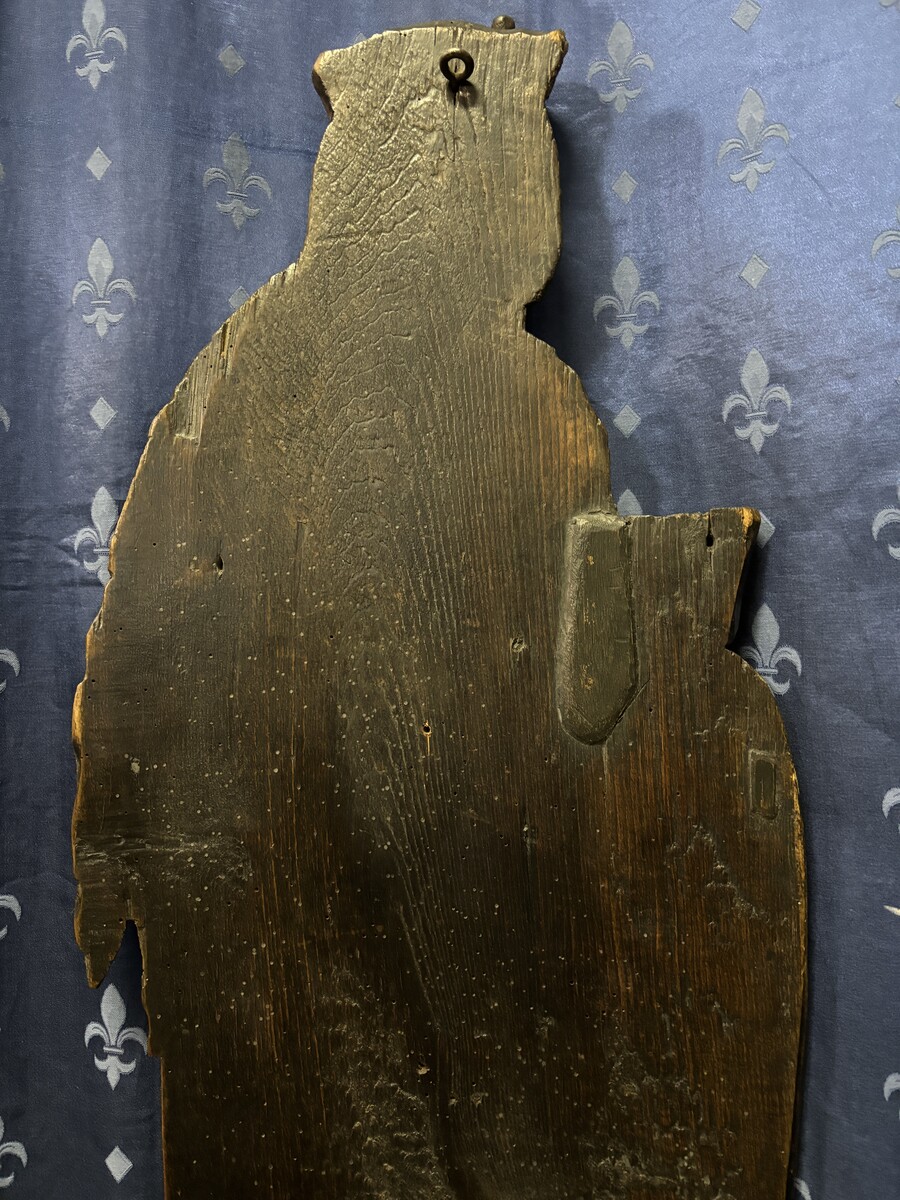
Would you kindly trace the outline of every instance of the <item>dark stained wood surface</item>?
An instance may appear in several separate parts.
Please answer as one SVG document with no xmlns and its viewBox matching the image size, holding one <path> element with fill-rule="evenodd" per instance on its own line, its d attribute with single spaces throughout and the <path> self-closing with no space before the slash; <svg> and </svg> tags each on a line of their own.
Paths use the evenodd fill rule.
<svg viewBox="0 0 900 1200">
<path fill-rule="evenodd" d="M 543 104 L 566 48 L 562 35 L 440 25 L 386 33 L 318 60 L 315 80 L 333 114 L 315 168 L 307 242 L 300 258 L 226 322 L 155 421 L 115 536 L 103 607 L 88 636 L 86 676 L 75 701 L 74 734 L 80 765 L 74 829 L 78 937 L 92 984 L 100 982 L 130 918 L 141 934 L 151 1052 L 162 1059 L 165 1175 L 169 1200 L 255 1196 L 403 1200 L 784 1200 L 805 976 L 803 867 L 795 776 L 770 691 L 725 644 L 756 516 L 747 510 L 621 520 L 611 500 L 606 439 L 574 373 L 523 328 L 523 311 L 553 273 L 560 237 L 556 152 Z M 456 89 L 441 75 L 440 57 L 458 47 L 472 54 L 472 79 Z"/>
</svg>

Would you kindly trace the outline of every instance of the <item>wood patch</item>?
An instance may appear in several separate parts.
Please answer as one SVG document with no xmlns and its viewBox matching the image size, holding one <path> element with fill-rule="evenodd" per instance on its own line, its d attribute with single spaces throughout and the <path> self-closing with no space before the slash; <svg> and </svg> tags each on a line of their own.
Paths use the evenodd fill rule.
<svg viewBox="0 0 900 1200">
<path fill-rule="evenodd" d="M 544 102 L 566 49 L 563 35 L 444 23 L 385 33 L 317 60 L 315 82 L 333 116 L 316 163 L 304 253 L 224 324 L 155 421 L 113 541 L 105 600 L 88 636 L 86 673 L 73 710 L 79 777 L 73 827 L 78 939 L 93 985 L 101 981 L 128 919 L 140 930 L 151 1051 L 162 1061 L 165 1178 L 168 1200 L 255 1196 L 404 1200 L 784 1200 L 805 978 L 803 865 L 795 777 L 771 692 L 725 644 L 756 516 L 747 510 L 622 520 L 612 504 L 606 438 L 573 371 L 524 329 L 524 309 L 551 277 L 560 243 L 557 159 Z"/>
</svg>

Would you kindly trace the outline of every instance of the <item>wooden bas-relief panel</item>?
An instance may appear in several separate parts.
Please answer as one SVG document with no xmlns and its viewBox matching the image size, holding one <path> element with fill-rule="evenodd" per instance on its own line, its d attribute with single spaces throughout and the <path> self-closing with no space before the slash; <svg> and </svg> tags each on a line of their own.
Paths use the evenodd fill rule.
<svg viewBox="0 0 900 1200">
<path fill-rule="evenodd" d="M 345 1200 L 784 1200 L 805 978 L 804 879 L 795 774 L 770 690 L 726 645 L 757 515 L 739 508 L 683 516 L 620 518 L 611 498 L 606 437 L 574 372 L 524 329 L 524 310 L 553 274 L 560 242 L 558 163 L 544 103 L 566 49 L 563 36 L 508 27 L 443 24 L 388 32 L 318 59 L 314 80 L 332 116 L 315 167 L 306 247 L 221 328 L 155 421 L 119 523 L 102 610 L 91 628 L 73 722 L 80 772 L 74 824 L 78 938 L 93 985 L 101 981 L 129 919 L 140 931 L 151 1052 L 162 1061 L 165 1178 L 168 1200 L 257 1197 Z"/>
</svg>

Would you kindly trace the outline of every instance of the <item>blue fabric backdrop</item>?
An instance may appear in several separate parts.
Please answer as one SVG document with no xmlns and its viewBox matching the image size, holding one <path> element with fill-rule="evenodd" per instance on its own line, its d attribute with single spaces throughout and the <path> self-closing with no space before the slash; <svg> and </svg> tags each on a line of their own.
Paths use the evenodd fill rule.
<svg viewBox="0 0 900 1200">
<path fill-rule="evenodd" d="M 811 891 L 811 991 L 802 1124 L 794 1194 L 806 1200 L 879 1200 L 900 1194 L 900 760 L 897 731 L 900 679 L 895 611 L 900 567 L 900 332 L 900 0 L 564 0 L 515 6 L 519 25 L 567 30 L 571 49 L 550 101 L 562 162 L 565 246 L 558 273 L 530 322 L 579 372 L 609 432 L 614 484 L 623 511 L 662 513 L 749 502 L 766 515 L 737 645 L 776 690 L 795 752 L 806 824 Z M 488 22 L 494 13 L 464 0 L 447 9 L 408 0 L 307 5 L 297 0 L 5 0 L 0 11 L 0 315 L 5 333 L 0 360 L 0 707 L 3 752 L 0 818 L 0 1188 L 23 1200 L 161 1199 L 158 1068 L 145 1054 L 136 939 L 132 930 L 102 989 L 90 991 L 73 937 L 69 823 L 75 784 L 69 725 L 73 689 L 83 673 L 84 634 L 100 603 L 110 537 L 151 421 L 192 359 L 231 310 L 301 249 L 312 163 L 327 118 L 308 80 L 315 54 L 387 27 L 449 17 Z"/>
</svg>

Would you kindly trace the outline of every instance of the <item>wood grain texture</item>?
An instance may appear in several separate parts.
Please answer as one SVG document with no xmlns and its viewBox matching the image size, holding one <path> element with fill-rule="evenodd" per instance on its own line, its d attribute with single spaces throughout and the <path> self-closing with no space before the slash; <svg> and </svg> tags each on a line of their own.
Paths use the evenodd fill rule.
<svg viewBox="0 0 900 1200">
<path fill-rule="evenodd" d="M 756 518 L 747 510 L 621 520 L 611 500 L 606 439 L 575 374 L 524 329 L 523 312 L 554 270 L 560 238 L 557 160 L 544 102 L 566 48 L 563 36 L 448 24 L 388 32 L 317 60 L 316 83 L 333 115 L 315 166 L 307 242 L 298 262 L 270 281 L 222 327 L 155 421 L 115 535 L 103 607 L 88 636 L 86 673 L 73 712 L 80 775 L 72 835 L 79 894 L 76 929 L 92 984 L 100 982 L 129 918 L 141 934 L 151 1052 L 162 1059 L 166 1196 L 510 1200 L 784 1200 L 805 974 L 803 865 L 795 780 L 781 723 L 767 686 L 724 647 Z M 472 80 L 455 91 L 438 70 L 441 55 L 458 46 L 473 55 Z"/>
</svg>

